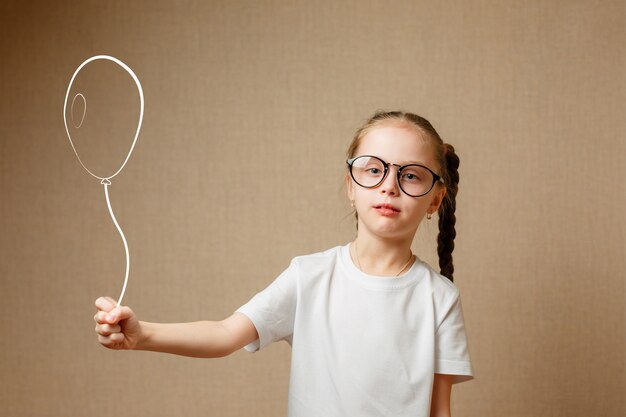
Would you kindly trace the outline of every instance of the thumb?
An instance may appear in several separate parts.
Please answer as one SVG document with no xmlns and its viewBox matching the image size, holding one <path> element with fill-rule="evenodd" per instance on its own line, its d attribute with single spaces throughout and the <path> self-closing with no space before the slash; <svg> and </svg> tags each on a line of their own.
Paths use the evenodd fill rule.
<svg viewBox="0 0 626 417">
<path fill-rule="evenodd" d="M 116 324 L 120 321 L 132 317 L 134 314 L 130 308 L 126 306 L 117 307 L 110 311 L 106 318 L 107 322 L 111 324 Z"/>
</svg>

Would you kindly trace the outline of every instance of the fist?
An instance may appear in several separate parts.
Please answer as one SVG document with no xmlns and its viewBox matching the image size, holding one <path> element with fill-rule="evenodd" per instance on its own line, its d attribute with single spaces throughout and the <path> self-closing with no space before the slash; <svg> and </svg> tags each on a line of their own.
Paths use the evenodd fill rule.
<svg viewBox="0 0 626 417">
<path fill-rule="evenodd" d="M 116 350 L 135 349 L 141 338 L 142 332 L 141 326 L 134 312 L 128 306 L 116 307 L 116 301 L 109 297 L 100 297 L 95 302 L 97 312 L 94 317 L 96 324 L 95 330 L 100 344 L 107 348 Z"/>
</svg>

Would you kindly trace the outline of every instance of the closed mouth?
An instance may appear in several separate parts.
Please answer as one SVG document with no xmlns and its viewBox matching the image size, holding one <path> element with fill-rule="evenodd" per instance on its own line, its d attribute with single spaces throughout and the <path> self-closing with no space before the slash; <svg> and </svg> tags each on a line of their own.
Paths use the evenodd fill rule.
<svg viewBox="0 0 626 417">
<path fill-rule="evenodd" d="M 391 210 L 395 212 L 400 212 L 400 210 L 394 206 L 390 204 L 384 203 L 376 205 L 372 208 L 376 209 L 380 209 Z"/>
</svg>

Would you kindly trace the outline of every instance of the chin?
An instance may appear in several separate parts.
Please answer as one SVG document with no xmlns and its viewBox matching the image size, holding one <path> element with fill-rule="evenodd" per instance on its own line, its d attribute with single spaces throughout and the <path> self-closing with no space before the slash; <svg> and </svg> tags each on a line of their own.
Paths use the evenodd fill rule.
<svg viewBox="0 0 626 417">
<path fill-rule="evenodd" d="M 371 234 L 381 238 L 389 239 L 394 238 L 406 238 L 408 227 L 403 227 L 399 225 L 395 225 L 392 227 L 388 227 L 377 225 L 379 226 L 369 227 L 365 226 Z"/>
</svg>

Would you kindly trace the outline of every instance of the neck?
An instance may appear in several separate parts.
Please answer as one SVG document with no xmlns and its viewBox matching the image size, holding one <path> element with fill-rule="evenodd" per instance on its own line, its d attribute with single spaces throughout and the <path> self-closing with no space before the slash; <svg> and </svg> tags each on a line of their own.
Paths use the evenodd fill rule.
<svg viewBox="0 0 626 417">
<path fill-rule="evenodd" d="M 351 250 L 354 263 L 364 272 L 372 275 L 385 276 L 397 276 L 407 271 L 410 267 L 414 259 L 411 249 L 411 241 L 406 239 L 384 239 L 379 237 L 367 236 L 363 233 L 359 233 L 352 246 Z"/>
</svg>

